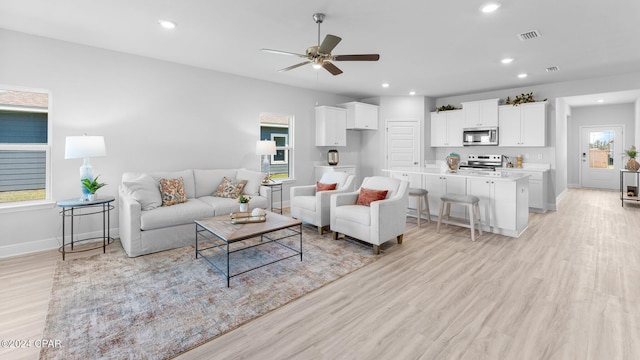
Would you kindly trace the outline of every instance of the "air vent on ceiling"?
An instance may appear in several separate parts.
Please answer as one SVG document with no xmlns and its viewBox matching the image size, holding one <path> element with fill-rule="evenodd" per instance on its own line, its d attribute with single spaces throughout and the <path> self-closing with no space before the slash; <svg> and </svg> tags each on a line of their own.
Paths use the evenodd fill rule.
<svg viewBox="0 0 640 360">
<path fill-rule="evenodd" d="M 552 72 L 560 70 L 558 69 L 560 68 L 556 66 L 553 66 L 546 68 L 546 72 Z"/>
<path fill-rule="evenodd" d="M 533 31 L 529 31 L 522 33 L 518 34 L 518 38 L 522 41 L 530 40 L 533 39 L 537 38 L 541 36 L 538 30 L 531 30 Z"/>
</svg>

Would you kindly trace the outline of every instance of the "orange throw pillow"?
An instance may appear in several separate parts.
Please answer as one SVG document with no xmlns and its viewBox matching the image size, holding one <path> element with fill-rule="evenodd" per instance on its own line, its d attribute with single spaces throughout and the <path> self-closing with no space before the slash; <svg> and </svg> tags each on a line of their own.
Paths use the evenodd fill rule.
<svg viewBox="0 0 640 360">
<path fill-rule="evenodd" d="M 328 184 L 317 182 L 316 187 L 316 191 L 320 191 L 335 190 L 337 186 L 337 183 L 329 184 Z"/>
<path fill-rule="evenodd" d="M 370 205 L 371 202 L 385 199 L 388 192 L 388 190 L 370 190 L 372 189 L 361 188 L 357 200 L 357 205 L 371 206 Z"/>
</svg>

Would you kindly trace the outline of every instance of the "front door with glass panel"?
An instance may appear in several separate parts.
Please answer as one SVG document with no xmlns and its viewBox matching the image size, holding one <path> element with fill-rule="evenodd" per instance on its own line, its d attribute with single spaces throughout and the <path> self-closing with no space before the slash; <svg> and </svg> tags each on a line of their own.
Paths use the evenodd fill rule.
<svg viewBox="0 0 640 360">
<path fill-rule="evenodd" d="M 581 186 L 588 188 L 611 189 L 618 189 L 619 185 L 619 170 L 621 169 L 623 141 L 623 126 L 583 126 L 581 129 L 580 142 Z"/>
</svg>

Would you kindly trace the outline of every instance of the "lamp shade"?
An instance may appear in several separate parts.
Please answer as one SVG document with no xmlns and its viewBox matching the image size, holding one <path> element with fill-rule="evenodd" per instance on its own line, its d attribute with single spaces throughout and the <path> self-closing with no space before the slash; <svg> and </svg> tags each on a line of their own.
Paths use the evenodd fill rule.
<svg viewBox="0 0 640 360">
<path fill-rule="evenodd" d="M 103 136 L 66 136 L 65 151 L 65 159 L 83 158 L 105 156 L 106 152 L 105 144 Z"/>
<path fill-rule="evenodd" d="M 260 140 L 256 142 L 256 154 L 261 155 L 272 155 L 276 154 L 276 145 L 275 141 L 264 140 Z"/>
</svg>

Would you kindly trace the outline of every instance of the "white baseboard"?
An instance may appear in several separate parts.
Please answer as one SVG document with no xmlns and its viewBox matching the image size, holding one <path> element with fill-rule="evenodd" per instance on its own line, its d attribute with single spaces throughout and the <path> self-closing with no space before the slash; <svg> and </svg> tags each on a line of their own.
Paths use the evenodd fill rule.
<svg viewBox="0 0 640 360">
<path fill-rule="evenodd" d="M 10 245 L 0 246 L 0 258 L 5 258 L 22 255 L 44 251 L 58 249 L 61 245 L 59 237 L 33 241 Z M 77 238 L 84 239 L 82 238 L 101 237 L 102 235 L 102 230 L 98 231 L 90 232 L 79 234 L 74 234 Z M 110 229 L 110 236 L 114 238 L 119 238 L 119 228 Z M 101 241 L 99 238 L 92 241 Z"/>
</svg>

